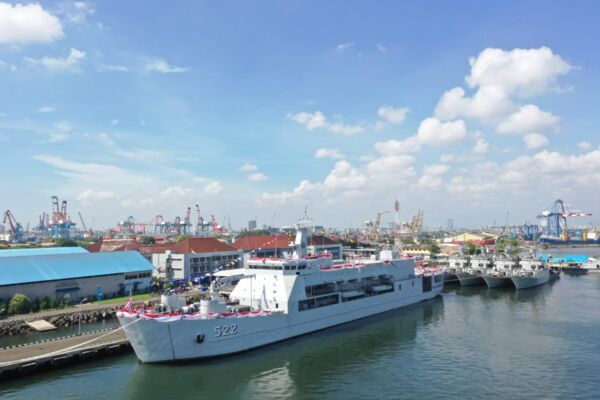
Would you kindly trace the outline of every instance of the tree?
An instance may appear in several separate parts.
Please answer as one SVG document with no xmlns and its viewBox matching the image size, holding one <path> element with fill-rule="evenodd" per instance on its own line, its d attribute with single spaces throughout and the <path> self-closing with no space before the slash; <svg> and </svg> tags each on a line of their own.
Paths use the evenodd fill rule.
<svg viewBox="0 0 600 400">
<path fill-rule="evenodd" d="M 74 240 L 69 238 L 58 238 L 54 240 L 54 242 L 55 246 L 60 247 L 77 247 L 78 243 Z"/>
<path fill-rule="evenodd" d="M 155 238 L 151 236 L 141 236 L 138 241 L 144 244 L 155 244 Z"/>
<path fill-rule="evenodd" d="M 25 314 L 31 312 L 32 308 L 32 301 L 25 295 L 20 293 L 16 293 L 11 299 L 9 303 L 8 310 L 8 314 Z"/>
<path fill-rule="evenodd" d="M 435 243 L 433 243 L 429 246 L 429 250 L 432 255 L 439 254 L 441 250 L 440 251 L 440 247 Z"/>
<path fill-rule="evenodd" d="M 467 253 L 470 255 L 475 255 L 477 251 L 477 246 L 472 243 L 469 243 L 467 246 Z"/>
</svg>

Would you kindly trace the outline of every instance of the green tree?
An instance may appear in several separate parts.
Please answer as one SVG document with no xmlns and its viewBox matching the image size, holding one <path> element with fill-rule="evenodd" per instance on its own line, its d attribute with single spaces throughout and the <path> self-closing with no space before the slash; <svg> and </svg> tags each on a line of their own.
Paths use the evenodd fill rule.
<svg viewBox="0 0 600 400">
<path fill-rule="evenodd" d="M 20 293 L 16 293 L 11 299 L 8 306 L 8 313 L 12 315 L 13 314 L 25 314 L 31 312 L 33 304 L 31 300 L 25 295 Z"/>
<path fill-rule="evenodd" d="M 433 243 L 429 246 L 429 250 L 431 254 L 436 255 L 434 254 L 439 254 L 441 250 L 440 251 L 440 247 L 435 243 Z"/>
<path fill-rule="evenodd" d="M 56 238 L 58 239 L 54 239 L 54 245 L 57 247 L 77 247 L 78 243 L 74 240 L 69 238 Z"/>
<path fill-rule="evenodd" d="M 40 310 L 45 310 L 51 308 L 51 301 L 49 297 L 47 296 L 45 296 L 40 302 Z"/>
<path fill-rule="evenodd" d="M 257 229 L 255 230 L 245 230 L 239 233 L 237 236 L 238 239 L 247 236 L 264 236 L 269 235 L 269 231 L 261 229 Z"/>
<path fill-rule="evenodd" d="M 470 255 L 475 255 L 477 252 L 477 246 L 475 244 L 471 243 L 470 242 L 467 246 L 467 253 Z"/>
<path fill-rule="evenodd" d="M 155 238 L 151 236 L 142 236 L 138 239 L 140 243 L 146 244 L 155 244 Z"/>
</svg>

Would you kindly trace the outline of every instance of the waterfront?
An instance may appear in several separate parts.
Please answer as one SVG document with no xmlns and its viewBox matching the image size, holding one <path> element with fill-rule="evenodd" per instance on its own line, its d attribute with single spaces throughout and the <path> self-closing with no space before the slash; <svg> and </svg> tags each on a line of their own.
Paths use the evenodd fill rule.
<svg viewBox="0 0 600 400">
<path fill-rule="evenodd" d="M 600 345 L 597 334 L 600 327 L 600 276 L 563 276 L 555 284 L 519 292 L 513 290 L 452 287 L 441 297 L 432 301 L 296 339 L 237 356 L 204 362 L 175 365 L 141 365 L 132 354 L 85 364 L 0 384 L 0 397 L 10 399 L 45 397 L 66 399 L 87 398 L 101 399 L 215 398 L 224 399 L 307 398 L 446 398 L 451 397 L 474 398 L 594 398 L 600 389 L 595 370 L 600 363 Z"/>
</svg>

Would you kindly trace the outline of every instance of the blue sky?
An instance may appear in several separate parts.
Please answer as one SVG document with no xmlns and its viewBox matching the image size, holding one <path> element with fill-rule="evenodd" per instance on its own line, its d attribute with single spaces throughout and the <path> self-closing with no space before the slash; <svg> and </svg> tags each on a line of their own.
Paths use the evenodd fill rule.
<svg viewBox="0 0 600 400">
<path fill-rule="evenodd" d="M 596 109 L 599 86 L 598 6 L 592 1 L 417 2 L 313 1 L 175 2 L 134 1 L 9 3 L 0 1 L 0 165 L 4 172 L 0 209 L 11 209 L 20 221 L 34 223 L 41 211 L 48 211 L 53 193 L 69 201 L 72 215 L 79 211 L 97 227 L 110 226 L 130 215 L 145 223 L 160 213 L 170 220 L 198 202 L 205 217 L 214 213 L 220 222 L 226 217 L 238 228 L 256 216 L 261 224 L 294 222 L 306 205 L 317 222 L 329 226 L 358 226 L 376 212 L 390 209 L 399 197 L 404 219 L 423 208 L 427 225 L 444 225 L 449 217 L 462 227 L 497 223 L 530 221 L 558 196 L 585 211 L 600 212 L 596 198 L 600 181 L 599 120 Z"/>
</svg>

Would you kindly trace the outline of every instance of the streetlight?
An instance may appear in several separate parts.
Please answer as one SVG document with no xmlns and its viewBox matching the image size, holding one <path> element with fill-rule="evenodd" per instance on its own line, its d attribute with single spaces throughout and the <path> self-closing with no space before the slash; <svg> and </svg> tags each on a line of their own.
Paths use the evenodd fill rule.
<svg viewBox="0 0 600 400">
<path fill-rule="evenodd" d="M 79 306 L 78 328 L 78 335 L 81 335 L 81 316 L 82 316 L 81 312 L 81 308 Z M 80 306 L 85 303 L 88 299 L 87 298 L 83 298 L 79 303 Z"/>
</svg>

